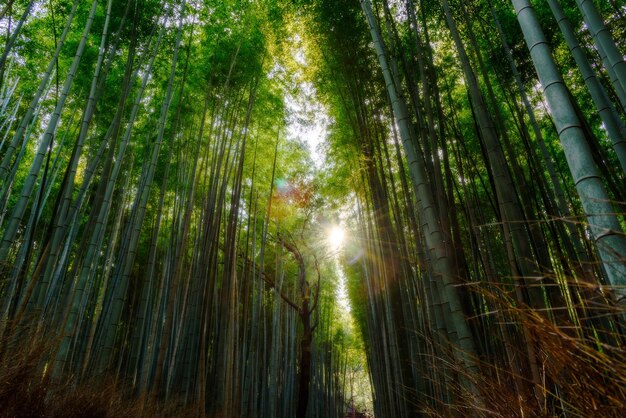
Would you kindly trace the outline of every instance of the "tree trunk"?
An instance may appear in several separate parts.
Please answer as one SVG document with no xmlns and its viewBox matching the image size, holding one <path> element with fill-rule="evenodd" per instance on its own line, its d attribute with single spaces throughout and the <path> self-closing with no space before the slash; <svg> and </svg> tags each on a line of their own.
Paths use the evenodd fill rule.
<svg viewBox="0 0 626 418">
<path fill-rule="evenodd" d="M 542 86 L 560 138 L 571 173 L 588 220 L 592 235 L 609 280 L 619 298 L 626 296 L 626 267 L 623 262 L 626 258 L 626 240 L 592 157 L 591 151 L 575 109 L 570 100 L 570 95 L 552 57 L 550 49 L 529 0 L 512 0 L 516 13 Z"/>
<path fill-rule="evenodd" d="M 626 126 L 619 116 L 609 98 L 603 86 L 595 75 L 594 71 L 589 62 L 584 51 L 578 43 L 573 29 L 566 17 L 561 6 L 557 0 L 548 0 L 548 3 L 557 21 L 570 50 L 576 62 L 603 122 L 610 140 L 616 153 L 623 172 L 626 173 Z"/>
</svg>

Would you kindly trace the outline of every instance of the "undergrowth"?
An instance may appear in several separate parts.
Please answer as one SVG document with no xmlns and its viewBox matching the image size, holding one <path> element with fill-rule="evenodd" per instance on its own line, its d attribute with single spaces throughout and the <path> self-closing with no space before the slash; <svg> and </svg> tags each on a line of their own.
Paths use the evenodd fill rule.
<svg viewBox="0 0 626 418">
<path fill-rule="evenodd" d="M 0 365 L 0 418 L 86 418 L 181 417 L 195 416 L 193 407 L 189 406 L 182 408 L 173 403 L 162 403 L 150 397 L 140 398 L 129 396 L 121 384 L 112 379 L 92 379 L 78 383 L 72 376 L 61 379 L 54 379 L 49 372 L 49 360 L 52 343 L 41 338 L 26 337 L 1 340 Z"/>
</svg>

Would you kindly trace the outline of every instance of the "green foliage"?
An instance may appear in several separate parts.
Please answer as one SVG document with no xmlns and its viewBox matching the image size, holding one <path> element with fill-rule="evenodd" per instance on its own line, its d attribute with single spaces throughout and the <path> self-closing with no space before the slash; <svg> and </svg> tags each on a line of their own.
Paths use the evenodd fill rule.
<svg viewBox="0 0 626 418">
<path fill-rule="evenodd" d="M 61 404 L 92 403 L 96 414 L 148 414 L 158 400 L 177 400 L 193 409 L 191 416 L 294 416 L 307 346 L 311 351 L 309 417 L 343 416 L 347 405 L 375 411 L 380 416 L 515 414 L 574 415 L 588 409 L 577 400 L 589 396 L 609 416 L 624 388 L 619 381 L 622 321 L 600 263 L 558 132 L 518 21 L 509 1 L 359 0 L 113 0 L 101 67 L 99 57 L 108 1 L 100 0 L 72 85 L 63 91 L 89 16 L 92 1 L 37 0 L 0 73 L 0 161 L 10 156 L 0 171 L 0 353 L 11 353 L 4 340 L 31 327 L 40 331 L 27 346 L 45 336 L 53 348 L 25 356 L 14 369 L 0 361 L 0 376 L 25 376 L 17 394 L 33 401 L 35 416 L 54 399 Z M 539 23 L 568 89 L 603 184 L 611 200 L 624 201 L 624 174 L 600 114 L 547 3 L 533 1 Z M 560 2 L 622 123 L 626 114 L 574 0 Z M 89 392 L 64 396 L 65 386 L 38 384 L 37 374 L 85 387 L 91 377 L 110 376 L 121 385 L 105 389 L 102 399 Z M 624 1 L 594 2 L 623 53 L 626 29 Z M 15 0 L 0 21 L 2 40 L 7 39 L 29 1 Z M 52 137 L 39 171 L 29 174 L 46 130 Z M 338 223 L 348 231 L 343 248 L 329 241 L 329 229 Z M 51 61 L 74 4 L 78 7 L 57 60 Z M 320 131 L 322 158 L 311 153 L 310 135 Z M 559 365 L 544 364 L 544 353 L 556 356 Z M 67 95 L 56 126 L 54 108 Z M 580 378 L 567 369 L 567 349 Z M 51 76 L 41 97 L 36 96 L 40 82 Z M 469 339 L 476 348 L 472 353 L 459 350 Z M 126 404 L 117 390 L 142 402 Z M 420 184 L 414 176 L 419 165 L 425 172 Z M 373 5 L 369 21 L 361 6 Z M 345 286 L 349 308 L 338 293 Z M 491 5 L 505 36 L 497 31 Z M 0 386 L 0 405 L 9 392 Z M 23 120 L 27 135 L 16 135 Z M 465 48 L 470 63 L 459 62 Z M 472 332 L 459 334 L 461 322 Z M 306 326 L 314 324 L 310 342 Z"/>
</svg>

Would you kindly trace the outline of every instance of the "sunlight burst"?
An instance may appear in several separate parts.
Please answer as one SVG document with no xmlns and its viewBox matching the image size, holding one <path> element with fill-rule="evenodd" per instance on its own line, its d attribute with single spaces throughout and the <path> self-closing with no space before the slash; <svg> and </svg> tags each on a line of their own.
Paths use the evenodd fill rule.
<svg viewBox="0 0 626 418">
<path fill-rule="evenodd" d="M 335 225 L 328 229 L 327 236 L 328 244 L 333 251 L 336 251 L 340 249 L 344 243 L 346 234 L 344 229 L 339 226 Z"/>
</svg>

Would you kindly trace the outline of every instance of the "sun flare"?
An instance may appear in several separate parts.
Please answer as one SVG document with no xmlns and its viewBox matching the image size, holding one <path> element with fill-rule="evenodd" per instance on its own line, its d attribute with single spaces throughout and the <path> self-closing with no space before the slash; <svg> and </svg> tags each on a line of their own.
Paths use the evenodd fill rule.
<svg viewBox="0 0 626 418">
<path fill-rule="evenodd" d="M 335 251 L 339 250 L 342 246 L 345 240 L 346 235 L 345 230 L 341 227 L 336 225 L 328 229 L 327 236 L 328 243 L 331 249 Z"/>
</svg>

